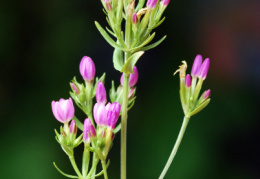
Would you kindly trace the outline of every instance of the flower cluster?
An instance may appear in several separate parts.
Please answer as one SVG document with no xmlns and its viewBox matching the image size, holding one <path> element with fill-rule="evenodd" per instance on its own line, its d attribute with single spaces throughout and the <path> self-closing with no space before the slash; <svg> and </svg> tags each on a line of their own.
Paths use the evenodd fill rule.
<svg viewBox="0 0 260 179">
<path fill-rule="evenodd" d="M 204 92 L 203 93 L 200 98 L 198 98 L 202 87 L 203 81 L 206 79 L 209 67 L 210 62 L 209 58 L 206 58 L 203 62 L 203 59 L 201 55 L 197 55 L 194 61 L 191 72 L 191 75 L 188 74 L 186 75 L 187 64 L 184 60 L 183 63 L 180 67 L 180 68 L 174 73 L 179 72 L 180 76 L 180 97 L 182 105 L 183 110 L 186 116 L 191 116 L 199 112 L 204 108 L 207 106 L 210 101 L 209 97 L 211 92 L 210 89 L 209 89 Z"/>
</svg>

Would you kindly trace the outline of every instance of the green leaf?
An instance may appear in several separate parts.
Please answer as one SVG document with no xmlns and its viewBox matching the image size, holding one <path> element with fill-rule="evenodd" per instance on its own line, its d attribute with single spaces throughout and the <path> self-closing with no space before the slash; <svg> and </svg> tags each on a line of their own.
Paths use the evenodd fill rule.
<svg viewBox="0 0 260 179">
<path fill-rule="evenodd" d="M 131 73 L 133 73 L 133 68 L 137 62 L 140 57 L 144 54 L 144 51 L 140 51 L 135 53 L 130 57 L 129 57 L 124 65 L 121 70 L 121 72 L 122 72 L 128 75 Z"/>
<path fill-rule="evenodd" d="M 58 171 L 63 175 L 69 178 L 80 178 L 77 176 L 75 176 L 67 174 L 60 170 L 55 163 L 54 161 L 53 164 Z"/>
<path fill-rule="evenodd" d="M 209 103 L 210 101 L 210 99 L 208 99 L 200 105 L 198 106 L 200 107 L 198 107 L 189 114 L 189 116 L 192 116 L 196 114 L 206 107 Z"/>
<path fill-rule="evenodd" d="M 83 125 L 81 121 L 79 121 L 79 120 L 75 115 L 72 119 L 76 122 L 77 127 L 82 131 L 83 131 Z"/>
<path fill-rule="evenodd" d="M 124 66 L 123 59 L 123 51 L 117 48 L 115 48 L 113 55 L 113 60 L 114 68 L 119 71 L 121 71 L 122 67 Z"/>
<path fill-rule="evenodd" d="M 115 33 L 111 31 L 107 26 L 106 29 L 109 33 L 115 37 L 116 37 Z"/>
<path fill-rule="evenodd" d="M 155 32 L 150 36 L 140 45 L 132 49 L 129 50 L 133 53 L 140 50 L 140 49 L 146 45 L 150 42 L 152 41 L 155 36 Z"/>
<path fill-rule="evenodd" d="M 115 42 L 107 33 L 100 25 L 96 20 L 95 23 L 95 24 L 97 28 L 103 37 L 111 46 L 115 48 L 122 49 L 122 47 Z"/>
<path fill-rule="evenodd" d="M 164 22 L 165 18 L 164 16 L 163 19 L 158 22 L 153 28 L 153 29 L 158 27 L 159 26 Z"/>
<path fill-rule="evenodd" d="M 117 125 L 114 129 L 113 131 L 115 135 L 117 133 L 121 130 L 121 123 Z"/>
<path fill-rule="evenodd" d="M 142 48 L 142 49 L 140 50 L 145 51 L 149 50 L 159 45 L 167 36 L 166 35 L 158 41 L 152 44 Z"/>
</svg>

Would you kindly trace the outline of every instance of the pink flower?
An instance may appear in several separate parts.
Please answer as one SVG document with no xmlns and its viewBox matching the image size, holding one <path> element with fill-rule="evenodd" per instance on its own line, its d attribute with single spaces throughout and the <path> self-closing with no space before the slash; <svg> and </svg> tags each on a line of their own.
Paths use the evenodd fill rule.
<svg viewBox="0 0 260 179">
<path fill-rule="evenodd" d="M 95 122 L 96 122 L 98 126 L 103 126 L 107 124 L 107 111 L 106 106 L 102 103 L 96 103 L 94 106 L 93 111 Z"/>
<path fill-rule="evenodd" d="M 187 74 L 185 78 L 185 86 L 189 88 L 191 85 L 191 78 L 189 74 Z"/>
<path fill-rule="evenodd" d="M 96 90 L 96 99 L 97 103 L 101 103 L 106 104 L 107 100 L 106 91 L 104 84 L 102 82 L 98 82 Z"/>
<path fill-rule="evenodd" d="M 147 5 L 148 8 L 153 9 L 154 9 L 157 3 L 157 0 L 148 0 L 146 5 Z"/>
<path fill-rule="evenodd" d="M 202 64 L 200 69 L 199 76 L 198 74 L 199 78 L 200 78 L 204 80 L 205 80 L 205 79 L 207 75 L 210 63 L 210 59 L 208 58 L 206 58 Z"/>
<path fill-rule="evenodd" d="M 91 122 L 89 118 L 86 118 L 84 122 L 83 131 L 83 142 L 89 144 L 91 142 L 91 138 L 96 137 L 96 132 L 94 127 Z"/>
<path fill-rule="evenodd" d="M 199 53 L 195 58 L 194 62 L 192 67 L 191 76 L 196 78 L 197 76 L 198 78 L 198 74 L 199 75 L 202 62 L 202 57 Z"/>
<path fill-rule="evenodd" d="M 131 73 L 129 77 L 129 87 L 131 87 L 135 86 L 138 80 L 138 75 L 139 77 L 138 71 L 136 66 L 134 66 L 133 70 L 133 74 Z M 123 73 L 120 79 L 120 82 L 122 86 L 123 84 L 124 78 L 123 77 Z"/>
<path fill-rule="evenodd" d="M 210 96 L 211 92 L 211 90 L 209 88 L 204 94 L 203 98 L 206 99 Z"/>
<path fill-rule="evenodd" d="M 161 1 L 162 5 L 167 6 L 169 4 L 170 0 L 163 0 Z"/>
<path fill-rule="evenodd" d="M 52 107 L 52 111 L 55 118 L 62 123 L 67 123 L 73 118 L 75 110 L 74 108 L 72 99 L 70 98 L 66 100 L 65 101 L 62 97 L 59 101 L 52 101 L 51 105 Z"/>
<path fill-rule="evenodd" d="M 111 104 L 108 110 L 107 115 L 107 126 L 113 129 L 114 129 L 120 114 L 121 108 L 121 107 L 120 103 L 116 102 L 115 102 Z"/>
<path fill-rule="evenodd" d="M 81 76 L 82 76 L 84 80 L 91 81 L 94 79 L 95 75 L 95 67 L 94 63 L 90 57 L 84 56 L 81 61 L 80 64 L 79 68 Z"/>
</svg>

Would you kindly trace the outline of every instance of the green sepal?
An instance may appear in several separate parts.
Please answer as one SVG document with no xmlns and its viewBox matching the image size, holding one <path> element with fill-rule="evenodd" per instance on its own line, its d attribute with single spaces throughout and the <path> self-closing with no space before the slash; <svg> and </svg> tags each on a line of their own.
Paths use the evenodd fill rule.
<svg viewBox="0 0 260 179">
<path fill-rule="evenodd" d="M 117 125 L 114 129 L 113 131 L 115 135 L 117 133 L 121 130 L 121 123 Z"/>
<path fill-rule="evenodd" d="M 160 20 L 153 28 L 153 29 L 158 27 L 159 26 L 164 22 L 165 18 L 164 16 L 163 19 Z"/>
<path fill-rule="evenodd" d="M 95 23 L 95 24 L 97 28 L 103 37 L 112 47 L 122 49 L 124 49 L 114 41 L 107 33 L 100 25 L 96 20 Z"/>
<path fill-rule="evenodd" d="M 74 120 L 76 122 L 77 128 L 81 130 L 82 132 L 83 130 L 83 123 L 75 116 L 71 119 Z"/>
<path fill-rule="evenodd" d="M 156 47 L 157 46 L 162 42 L 163 42 L 163 41 L 167 36 L 166 35 L 158 41 L 152 44 L 147 46 L 140 49 L 142 51 L 146 51 Z"/>
<path fill-rule="evenodd" d="M 134 48 L 133 48 L 129 50 L 133 53 L 140 50 L 141 48 L 142 50 L 142 46 L 143 47 L 153 40 L 153 39 L 155 36 L 155 32 L 150 36 L 140 45 Z M 144 51 L 143 49 L 142 51 Z"/>
<path fill-rule="evenodd" d="M 61 143 L 61 147 L 65 153 L 69 156 L 72 156 L 73 154 L 73 152 L 66 144 L 62 145 Z"/>
<path fill-rule="evenodd" d="M 122 72 L 128 75 L 131 73 L 133 73 L 133 68 L 137 62 L 140 57 L 144 54 L 144 51 L 140 51 L 133 54 L 133 55 L 129 57 L 124 65 L 121 70 L 121 72 Z"/>
<path fill-rule="evenodd" d="M 106 29 L 109 33 L 115 37 L 116 37 L 115 33 L 111 31 L 107 26 Z"/>
<path fill-rule="evenodd" d="M 209 103 L 210 102 L 210 98 L 208 99 L 200 105 L 198 106 L 200 107 L 198 107 L 192 111 L 189 115 L 190 116 L 192 116 L 196 114 L 206 107 Z"/>
<path fill-rule="evenodd" d="M 74 148 L 78 146 L 83 142 L 82 138 L 83 136 L 83 132 L 79 137 L 74 140 L 73 147 Z"/>
<path fill-rule="evenodd" d="M 136 97 L 132 98 L 128 103 L 128 105 L 129 105 L 127 109 L 128 111 L 134 106 Z"/>
<path fill-rule="evenodd" d="M 113 60 L 114 68 L 119 71 L 121 71 L 123 66 L 124 66 L 123 57 L 123 51 L 117 48 L 115 48 L 113 55 Z"/>
<path fill-rule="evenodd" d="M 54 161 L 53 163 L 54 167 L 63 175 L 69 178 L 80 178 L 78 176 L 70 175 L 65 173 L 59 169 L 55 163 Z"/>
<path fill-rule="evenodd" d="M 117 94 L 116 96 L 116 94 L 115 87 L 113 79 L 111 83 L 111 88 L 109 92 L 109 96 L 112 103 L 115 102 Z"/>
</svg>

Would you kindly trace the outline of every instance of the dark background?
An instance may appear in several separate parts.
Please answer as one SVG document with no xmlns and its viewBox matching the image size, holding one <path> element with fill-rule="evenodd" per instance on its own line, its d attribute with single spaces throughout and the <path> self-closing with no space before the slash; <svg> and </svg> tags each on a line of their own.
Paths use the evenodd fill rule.
<svg viewBox="0 0 260 179">
<path fill-rule="evenodd" d="M 260 179 L 260 148 L 259 139 L 260 135 L 259 106 L 260 73 L 259 69 L 260 61 L 260 0 L 172 0 L 165 13 L 166 19 L 164 23 L 156 29 L 156 40 L 167 34 L 167 39 L 158 48 L 146 52 L 137 65 L 140 76 L 137 86 L 137 99 L 134 108 L 129 112 L 128 129 L 128 178 L 146 179 L 157 178 L 162 170 L 173 146 L 180 128 L 183 116 L 178 93 L 179 87 L 179 78 L 171 76 L 183 60 L 187 60 L 190 71 L 193 60 L 198 53 L 211 59 L 209 74 L 203 86 L 203 90 L 212 89 L 212 100 L 209 106 L 199 114 L 192 117 L 178 152 L 170 169 L 165 178 L 186 179 L 194 178 L 199 179 Z M 108 45 L 95 28 L 93 21 L 97 20 L 103 27 L 107 25 L 100 1 L 74 0 L 64 0 L 12 1 L 3 0 L 0 7 L 0 91 L 1 113 L 0 148 L 0 172 L 1 178 L 38 179 L 60 179 L 65 178 L 56 171 L 52 164 L 54 160 L 60 168 L 67 173 L 73 174 L 69 161 L 54 138 L 54 128 L 59 129 L 60 123 L 52 116 L 51 101 L 69 97 L 69 82 L 75 75 L 81 81 L 78 69 L 81 58 L 85 55 L 89 56 L 94 60 L 97 76 L 101 76 L 103 72 L 107 72 L 106 85 L 108 91 L 112 79 L 119 85 L 120 72 L 114 71 L 111 58 L 113 49 Z M 113 148 L 109 156 L 111 162 L 108 173 L 110 178 L 120 178 L 120 151 L 119 147 L 120 135 L 117 134 Z M 76 158 L 80 166 L 82 145 L 80 146 Z M 75 114 L 83 120 L 85 116 L 77 109 Z"/>
</svg>

